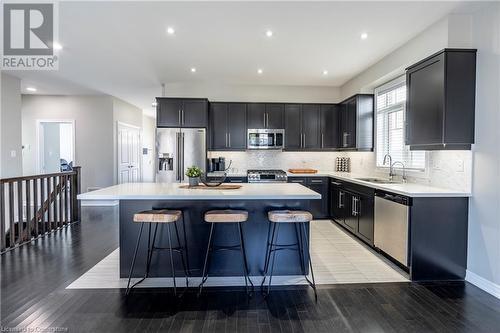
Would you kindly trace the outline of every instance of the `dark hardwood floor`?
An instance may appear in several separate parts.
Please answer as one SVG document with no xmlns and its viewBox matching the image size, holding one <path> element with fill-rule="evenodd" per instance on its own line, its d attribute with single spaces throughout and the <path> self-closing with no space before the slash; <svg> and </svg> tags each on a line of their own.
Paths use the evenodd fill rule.
<svg viewBox="0 0 500 333">
<path fill-rule="evenodd" d="M 430 283 L 426 284 L 406 283 L 360 284 L 321 286 L 318 291 L 318 302 L 314 303 L 314 296 L 309 288 L 277 288 L 266 301 L 257 293 L 248 301 L 242 288 L 206 288 L 199 300 L 191 289 L 179 300 L 168 289 L 137 289 L 126 299 L 122 290 L 66 290 L 65 287 L 118 247 L 117 208 L 84 208 L 82 223 L 71 226 L 48 237 L 1 256 L 1 318 L 2 332 L 11 327 L 23 328 L 30 327 L 49 328 L 72 332 L 232 332 L 376 332 L 500 332 L 500 301 L 468 283 Z"/>
</svg>

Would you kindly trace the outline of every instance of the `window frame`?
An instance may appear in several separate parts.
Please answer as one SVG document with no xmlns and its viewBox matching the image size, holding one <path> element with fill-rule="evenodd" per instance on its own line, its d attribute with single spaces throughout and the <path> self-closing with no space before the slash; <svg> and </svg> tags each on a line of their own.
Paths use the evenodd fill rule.
<svg viewBox="0 0 500 333">
<path fill-rule="evenodd" d="M 406 86 L 406 75 L 401 75 L 379 86 L 374 89 L 374 140 L 375 160 L 375 164 L 376 170 L 382 171 L 386 171 L 391 167 L 388 165 L 378 165 L 377 151 L 378 145 L 378 123 L 377 119 L 378 113 L 377 96 L 380 91 L 390 90 L 395 87 L 400 85 L 404 82 Z M 428 152 L 424 152 L 424 168 L 412 168 L 405 166 L 407 174 L 418 177 L 427 177 L 429 172 L 429 157 Z M 403 110 L 404 112 L 404 124 L 406 121 L 406 103 Z M 402 170 L 401 165 L 397 164 L 394 168 L 394 170 Z M 403 131 L 405 131 L 405 127 L 403 124 Z"/>
</svg>

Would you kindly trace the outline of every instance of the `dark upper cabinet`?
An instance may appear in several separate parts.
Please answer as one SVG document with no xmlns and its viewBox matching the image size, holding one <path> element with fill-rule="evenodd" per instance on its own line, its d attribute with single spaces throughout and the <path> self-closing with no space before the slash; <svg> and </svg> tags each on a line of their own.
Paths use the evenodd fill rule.
<svg viewBox="0 0 500 333">
<path fill-rule="evenodd" d="M 284 127 L 283 121 L 284 113 L 284 104 L 266 104 L 266 127 L 264 128 L 273 129 L 283 129 Z"/>
<path fill-rule="evenodd" d="M 209 120 L 210 121 L 209 132 L 210 137 L 209 144 L 210 149 L 215 150 L 221 150 L 227 148 L 227 123 L 228 119 L 227 115 L 228 111 L 228 105 L 225 103 L 210 103 Z"/>
<path fill-rule="evenodd" d="M 285 149 L 297 150 L 302 148 L 302 131 L 301 120 L 302 104 L 286 104 L 285 107 Z"/>
<path fill-rule="evenodd" d="M 192 99 L 170 98 L 165 98 L 157 98 L 157 127 L 208 127 L 208 99 Z"/>
<path fill-rule="evenodd" d="M 445 49 L 407 68 L 406 74 L 407 94 L 406 119 L 406 143 L 413 150 L 465 149 L 469 149 L 474 140 L 475 91 L 476 65 L 476 50 L 466 49 Z"/>
<path fill-rule="evenodd" d="M 326 149 L 332 149 L 339 148 L 340 142 L 339 126 L 340 112 L 340 106 L 333 104 L 328 105 L 320 105 L 320 122 L 321 126 L 320 135 L 320 144 L 321 148 Z"/>
<path fill-rule="evenodd" d="M 245 150 L 247 146 L 247 105 L 243 103 L 230 103 L 228 107 L 227 127 L 228 135 L 228 145 L 230 149 L 235 150 Z"/>
<path fill-rule="evenodd" d="M 261 129 L 266 128 L 266 104 L 262 103 L 248 103 L 247 106 L 248 113 L 247 118 L 247 125 L 249 129 Z"/>
<path fill-rule="evenodd" d="M 284 128 L 283 120 L 284 116 L 284 104 L 276 103 L 271 103 L 267 104 L 263 103 L 249 103 L 247 107 L 248 107 L 248 121 L 247 128 L 252 129 L 280 129 Z"/>
<path fill-rule="evenodd" d="M 210 150 L 246 150 L 246 103 L 222 103 L 216 102 L 214 103 L 210 103 L 210 109 L 209 116 L 210 120 L 209 133 L 209 146 Z"/>
<path fill-rule="evenodd" d="M 319 149 L 321 145 L 320 138 L 320 126 L 321 120 L 320 111 L 321 113 L 320 105 L 316 104 L 285 104 L 285 149 L 290 150 L 300 150 Z"/>
<path fill-rule="evenodd" d="M 373 150 L 373 130 L 374 108 L 374 96 L 371 94 L 358 94 L 346 100 L 340 104 L 339 125 L 340 143 L 339 147 L 343 149 L 354 150 L 369 151 Z"/>
<path fill-rule="evenodd" d="M 302 124 L 303 142 L 302 144 L 304 149 L 315 149 L 320 148 L 320 105 L 316 104 L 304 104 L 302 107 Z"/>
</svg>

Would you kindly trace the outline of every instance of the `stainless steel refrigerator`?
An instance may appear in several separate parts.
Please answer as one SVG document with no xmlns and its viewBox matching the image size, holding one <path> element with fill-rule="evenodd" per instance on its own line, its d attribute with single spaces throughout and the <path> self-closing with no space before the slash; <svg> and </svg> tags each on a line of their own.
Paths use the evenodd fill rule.
<svg viewBox="0 0 500 333">
<path fill-rule="evenodd" d="M 206 130 L 199 128 L 157 128 L 156 135 L 156 182 L 162 182 L 171 183 L 188 181 L 185 173 L 187 168 L 193 166 L 197 166 L 205 172 L 206 160 Z"/>
</svg>

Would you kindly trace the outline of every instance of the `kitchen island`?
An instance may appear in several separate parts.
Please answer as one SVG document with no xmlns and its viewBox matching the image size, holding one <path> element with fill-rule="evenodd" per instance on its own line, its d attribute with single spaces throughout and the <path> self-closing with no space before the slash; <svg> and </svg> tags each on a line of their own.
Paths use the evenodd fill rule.
<svg viewBox="0 0 500 333">
<path fill-rule="evenodd" d="M 243 209 L 248 211 L 248 221 L 243 224 L 244 237 L 250 275 L 262 275 L 264 266 L 268 226 L 267 211 L 277 209 L 294 209 L 309 210 L 310 200 L 321 200 L 321 195 L 301 185 L 292 183 L 252 184 L 241 184 L 241 188 L 229 190 L 213 189 L 189 189 L 181 188 L 182 184 L 152 183 L 128 183 L 114 186 L 78 195 L 79 200 L 91 200 L 104 201 L 119 200 L 120 266 L 120 277 L 127 277 L 129 272 L 140 224 L 133 222 L 133 214 L 141 211 L 153 209 L 174 209 L 183 211 L 184 221 L 179 221 L 180 233 L 185 227 L 190 272 L 192 276 L 198 277 L 202 275 L 202 266 L 208 240 L 210 224 L 203 221 L 204 212 L 214 209 Z M 211 276 L 242 276 L 241 255 L 237 250 L 214 254 L 209 272 Z M 280 251 L 274 275 L 301 275 L 299 256 L 293 251 Z M 150 277 L 171 277 L 169 256 L 166 250 L 153 255 Z M 219 227 L 214 242 L 219 245 L 230 245 L 238 243 L 237 228 L 233 225 Z M 147 236 L 142 238 L 136 263 L 134 277 L 142 277 L 146 262 Z M 280 230 L 280 243 L 295 243 L 295 229 L 291 226 Z M 157 247 L 167 247 L 167 235 L 161 231 L 161 226 L 157 238 Z M 176 267 L 182 267 L 179 255 L 174 255 Z M 301 255 L 307 260 L 305 252 Z"/>
</svg>

